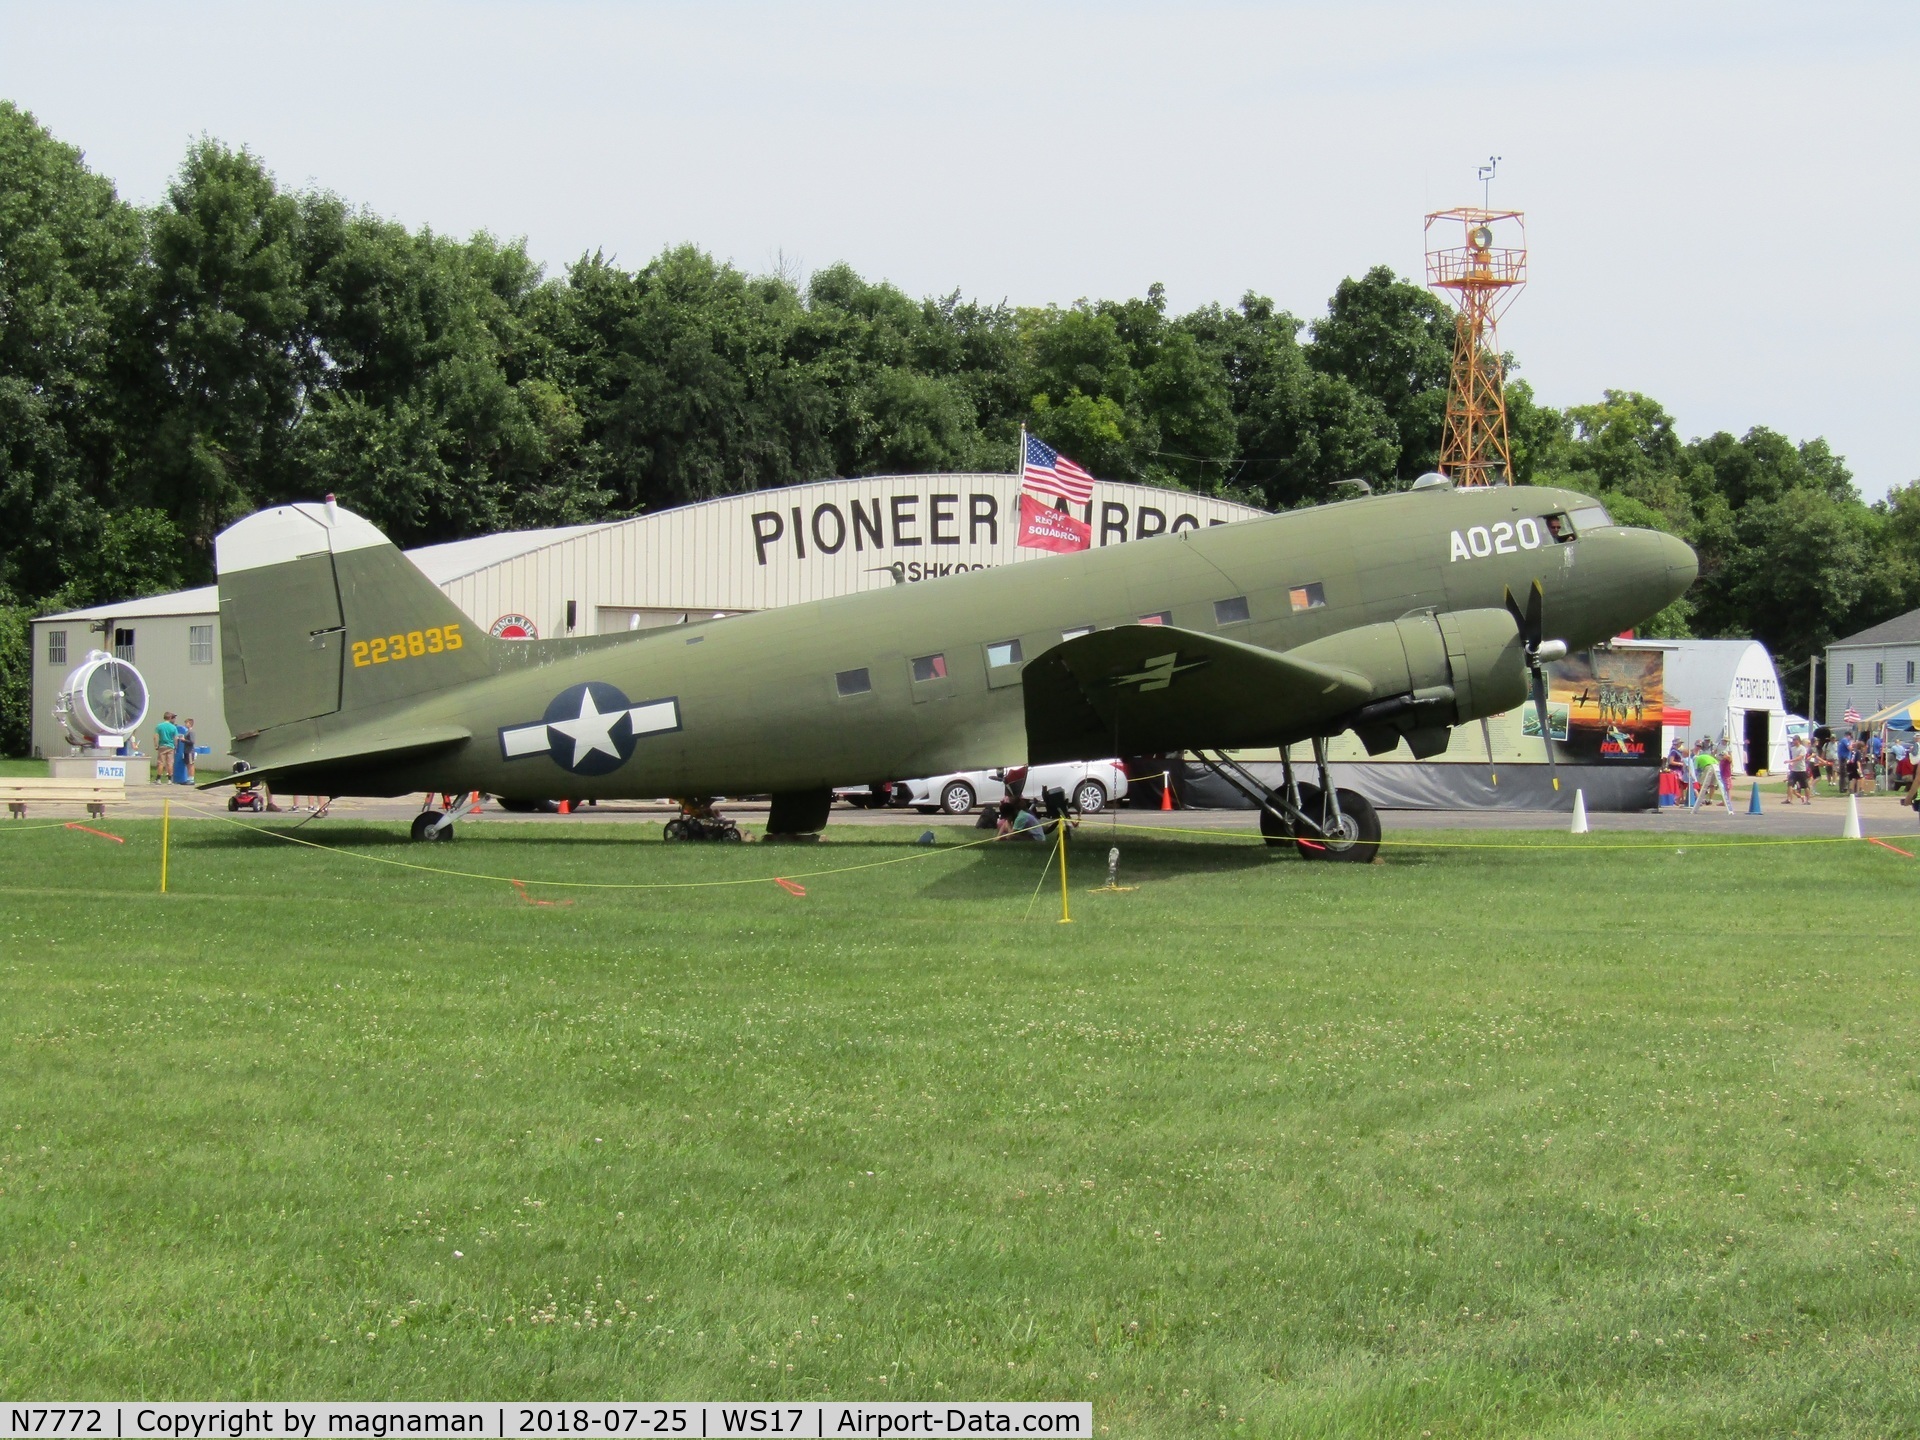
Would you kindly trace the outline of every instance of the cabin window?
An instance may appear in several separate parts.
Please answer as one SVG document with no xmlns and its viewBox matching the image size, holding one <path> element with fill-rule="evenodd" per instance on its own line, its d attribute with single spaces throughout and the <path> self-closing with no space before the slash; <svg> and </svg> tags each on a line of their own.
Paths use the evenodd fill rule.
<svg viewBox="0 0 1920 1440">
<path fill-rule="evenodd" d="M 52 664 L 65 664 L 67 657 L 67 632 L 63 630 L 50 630 L 47 634 L 47 661 Z"/>
<path fill-rule="evenodd" d="M 987 647 L 987 663 L 990 668 L 998 668 L 1022 663 L 1023 657 L 1021 642 L 1016 638 L 1007 641 L 990 643 Z"/>
<path fill-rule="evenodd" d="M 1140 616 L 1139 623 L 1143 625 L 1162 626 L 1170 625 L 1172 621 L 1171 612 L 1162 611 Z"/>
<path fill-rule="evenodd" d="M 836 692 L 843 697 L 869 692 L 872 688 L 869 671 L 864 667 L 836 673 Z"/>
<path fill-rule="evenodd" d="M 1605 509 L 1599 506 L 1591 506 L 1574 510 L 1570 515 L 1576 535 L 1583 534 L 1595 529 L 1610 526 L 1614 523 Z"/>
<path fill-rule="evenodd" d="M 116 628 L 113 632 L 113 652 L 116 658 L 130 662 L 135 662 L 135 631 L 130 628 L 124 629 Z"/>
<path fill-rule="evenodd" d="M 914 658 L 911 663 L 913 679 L 917 682 L 946 678 L 948 673 L 944 653 Z"/>
<path fill-rule="evenodd" d="M 1213 602 L 1216 623 L 1222 625 L 1244 622 L 1250 620 L 1250 610 L 1247 598 L 1243 596 Z"/>
<path fill-rule="evenodd" d="M 196 665 L 209 665 L 213 663 L 213 625 L 189 625 L 189 663 Z"/>
<path fill-rule="evenodd" d="M 1289 589 L 1289 599 L 1292 610 L 1301 611 L 1325 607 L 1326 603 L 1323 586 L 1319 581 Z"/>
<path fill-rule="evenodd" d="M 1094 633 L 1096 627 L 1092 625 L 1085 625 L 1062 630 L 1061 637 L 1063 642 L 1080 638 Z"/>
</svg>

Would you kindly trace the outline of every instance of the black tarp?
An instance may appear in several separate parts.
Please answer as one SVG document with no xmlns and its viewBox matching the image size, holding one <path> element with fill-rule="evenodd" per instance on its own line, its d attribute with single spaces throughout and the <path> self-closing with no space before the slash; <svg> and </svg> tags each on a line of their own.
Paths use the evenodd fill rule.
<svg viewBox="0 0 1920 1440">
<path fill-rule="evenodd" d="M 1547 765 L 1513 764 L 1499 767 L 1496 787 L 1485 765 L 1418 762 L 1337 763 L 1330 766 L 1337 786 L 1358 791 L 1379 809 L 1422 810 L 1572 810 L 1576 790 L 1583 792 L 1588 811 L 1644 811 L 1658 808 L 1658 769 L 1647 765 L 1560 765 L 1560 791 L 1553 790 Z M 1174 772 L 1176 797 L 1192 808 L 1250 809 L 1254 806 L 1237 790 L 1192 761 L 1181 761 Z M 1276 761 L 1244 766 L 1258 780 L 1276 789 L 1282 784 L 1282 766 Z M 1314 767 L 1296 762 L 1296 778 L 1311 781 Z"/>
</svg>

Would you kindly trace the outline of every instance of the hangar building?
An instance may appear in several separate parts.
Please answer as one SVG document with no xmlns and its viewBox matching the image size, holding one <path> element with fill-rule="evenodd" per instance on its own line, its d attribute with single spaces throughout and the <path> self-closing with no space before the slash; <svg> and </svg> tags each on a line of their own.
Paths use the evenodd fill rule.
<svg viewBox="0 0 1920 1440">
<path fill-rule="evenodd" d="M 1748 776 L 1786 771 L 1787 718 L 1783 691 L 1770 653 L 1759 641 L 1747 639 L 1712 640 L 1688 639 L 1619 641 L 1618 649 L 1660 651 L 1664 659 L 1664 692 L 1670 735 L 1696 741 L 1703 737 L 1732 744 L 1738 773 Z M 1683 721 L 1676 712 L 1687 713 Z"/>
<path fill-rule="evenodd" d="M 740 494 L 608 523 L 492 535 L 411 550 L 406 553 L 476 624 L 502 636 L 522 638 L 621 632 L 770 608 L 1036 558 L 1049 552 L 1021 545 L 1021 480 L 1013 473 L 864 477 Z M 32 743 L 35 755 L 63 754 L 68 747 L 52 711 L 60 681 L 90 648 L 108 649 L 132 661 L 148 679 L 152 700 L 148 731 L 164 709 L 197 719 L 197 739 L 222 764 L 230 741 L 223 710 L 216 587 L 203 588 L 43 617 L 33 623 Z M 1091 502 L 1073 511 L 1090 529 L 1090 545 L 1102 546 L 1262 515 L 1254 508 L 1180 491 L 1096 481 Z"/>
</svg>

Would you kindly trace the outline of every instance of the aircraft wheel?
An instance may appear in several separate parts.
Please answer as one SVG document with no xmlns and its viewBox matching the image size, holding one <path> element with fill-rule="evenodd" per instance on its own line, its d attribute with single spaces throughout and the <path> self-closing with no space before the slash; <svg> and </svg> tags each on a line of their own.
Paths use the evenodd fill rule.
<svg viewBox="0 0 1920 1440">
<path fill-rule="evenodd" d="M 684 817 L 677 817 L 664 823 L 663 830 L 663 839 L 667 841 L 679 841 L 687 838 L 687 825 Z"/>
<path fill-rule="evenodd" d="M 1353 863 L 1369 863 L 1377 853 L 1382 833 L 1382 827 L 1376 810 L 1364 796 L 1349 790 L 1336 790 L 1341 812 L 1341 819 L 1337 835 L 1329 836 L 1320 853 L 1322 858 Z"/>
<path fill-rule="evenodd" d="M 976 799 L 973 789 L 966 782 L 957 781 L 951 783 L 943 789 L 941 796 L 941 809 L 949 814 L 958 816 L 970 813 L 974 808 Z"/>
<path fill-rule="evenodd" d="M 448 841 L 453 838 L 453 827 L 448 825 L 437 830 L 432 828 L 442 817 L 442 812 L 427 810 L 416 815 L 411 826 L 411 839 L 417 842 L 427 842 Z"/>
<path fill-rule="evenodd" d="M 1309 859 L 1324 858 L 1326 851 L 1317 841 L 1309 845 L 1301 842 L 1290 822 L 1284 819 L 1277 819 L 1263 810 L 1261 814 L 1261 829 L 1270 846 L 1292 844 L 1296 845 L 1302 858 Z M 1321 808 L 1321 793 L 1317 785 L 1299 781 L 1296 786 L 1301 810 L 1306 816 L 1318 818 Z"/>
<path fill-rule="evenodd" d="M 1082 782 L 1074 791 L 1074 805 L 1084 816 L 1098 813 L 1106 807 L 1107 795 L 1104 786 L 1097 780 L 1088 779 Z"/>
</svg>

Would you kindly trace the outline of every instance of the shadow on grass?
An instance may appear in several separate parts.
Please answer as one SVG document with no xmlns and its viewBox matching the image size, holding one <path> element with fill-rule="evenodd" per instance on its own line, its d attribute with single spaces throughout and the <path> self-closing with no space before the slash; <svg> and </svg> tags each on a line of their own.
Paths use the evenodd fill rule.
<svg viewBox="0 0 1920 1440">
<path fill-rule="evenodd" d="M 1297 863 L 1291 851 L 1247 843 L 1219 844 L 1145 838 L 1135 835 L 1111 842 L 1101 836 L 1084 836 L 1070 847 L 1069 859 L 1070 889 L 1077 892 L 1105 883 L 1107 850 L 1112 843 L 1121 848 L 1120 883 L 1126 885 L 1191 876 L 1234 874 L 1284 863 Z M 926 883 L 918 893 L 929 899 L 978 899 L 984 896 L 1025 898 L 1033 892 L 1051 858 L 1051 850 L 1028 842 L 1017 845 L 980 847 L 972 860 Z M 1050 871 L 1048 884 L 1057 888 L 1057 871 Z"/>
</svg>

